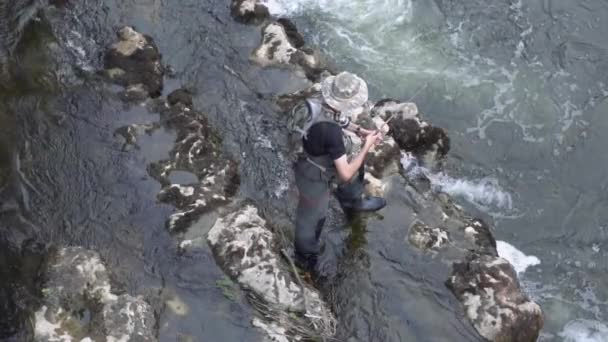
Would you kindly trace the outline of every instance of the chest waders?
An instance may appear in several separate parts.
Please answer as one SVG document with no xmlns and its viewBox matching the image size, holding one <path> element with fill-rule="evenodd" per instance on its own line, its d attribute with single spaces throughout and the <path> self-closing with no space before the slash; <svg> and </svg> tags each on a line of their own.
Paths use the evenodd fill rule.
<svg viewBox="0 0 608 342">
<path fill-rule="evenodd" d="M 329 203 L 330 190 L 333 184 L 338 184 L 337 171 L 332 158 L 328 155 L 312 156 L 304 151 L 299 157 L 295 165 L 295 173 L 296 185 L 299 191 L 299 198 L 296 216 L 295 243 L 296 258 L 310 270 L 314 267 L 320 248 L 318 241 L 325 221 Z M 307 133 L 314 125 L 323 122 L 339 125 L 333 118 L 333 113 L 328 112 L 322 107 L 321 102 L 315 99 L 308 99 L 306 103 L 310 116 L 309 120 L 300 131 L 303 139 L 307 139 Z M 365 173 L 362 166 L 357 176 L 350 182 L 337 185 L 335 193 L 339 201 L 354 201 L 361 196 L 364 187 L 363 178 Z M 347 140 L 344 144 L 349 154 L 351 146 Z"/>
</svg>

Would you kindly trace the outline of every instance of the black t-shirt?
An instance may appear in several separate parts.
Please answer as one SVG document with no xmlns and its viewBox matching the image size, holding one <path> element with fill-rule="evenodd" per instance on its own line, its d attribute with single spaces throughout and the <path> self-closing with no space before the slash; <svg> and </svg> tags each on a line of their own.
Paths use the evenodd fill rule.
<svg viewBox="0 0 608 342">
<path fill-rule="evenodd" d="M 345 155 L 346 151 L 343 139 L 343 135 L 342 128 L 337 124 L 329 122 L 320 122 L 313 125 L 309 130 L 307 134 L 307 139 L 303 139 L 303 147 L 306 152 L 312 156 L 329 155 L 334 161 Z"/>
</svg>

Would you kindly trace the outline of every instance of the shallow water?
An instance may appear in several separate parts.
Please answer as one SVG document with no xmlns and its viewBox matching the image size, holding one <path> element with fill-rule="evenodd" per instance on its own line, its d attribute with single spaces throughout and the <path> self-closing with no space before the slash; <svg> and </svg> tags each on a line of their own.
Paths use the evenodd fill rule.
<svg viewBox="0 0 608 342">
<path fill-rule="evenodd" d="M 241 196 L 254 199 L 277 226 L 290 226 L 293 201 L 282 201 L 281 196 L 295 196 L 288 186 L 291 178 L 283 152 L 280 121 L 264 99 L 271 92 L 295 90 L 300 83 L 283 71 L 255 69 L 246 59 L 260 39 L 255 29 L 232 22 L 226 1 L 191 0 L 169 3 L 156 0 L 129 1 L 83 2 L 57 10 L 36 1 L 17 11 L 25 17 L 46 8 L 35 26 L 10 26 L 0 37 L 20 57 L 11 70 L 26 71 L 0 89 L 0 155 L 2 188 L 2 265 L 38 260 L 37 254 L 17 255 L 12 252 L 26 237 L 58 245 L 80 245 L 100 251 L 123 288 L 132 293 L 161 292 L 167 306 L 160 305 L 159 335 L 162 341 L 190 335 L 196 340 L 257 341 L 260 335 L 249 324 L 253 311 L 241 294 L 235 301 L 227 300 L 215 282 L 224 278 L 209 251 L 184 257 L 177 252 L 176 240 L 165 230 L 165 220 L 175 209 L 156 203 L 159 184 L 147 175 L 146 165 L 167 155 L 174 133 L 162 130 L 141 139 L 142 150 L 123 151 L 113 131 L 124 124 L 153 122 L 158 117 L 139 107 L 124 106 L 112 93 L 116 90 L 93 80 L 90 72 L 99 68 L 103 48 L 113 41 L 115 28 L 128 23 L 155 38 L 166 63 L 174 67 L 178 76 L 165 82 L 165 93 L 185 84 L 197 90 L 195 101 L 225 138 L 226 152 L 241 160 Z M 607 268 L 608 238 L 606 155 L 608 73 L 604 32 L 608 32 L 608 3 L 599 1 L 538 1 L 530 3 L 487 1 L 271 1 L 277 10 L 295 18 L 300 27 L 339 64 L 366 76 L 375 99 L 387 96 L 407 99 L 421 90 L 415 100 L 427 119 L 449 130 L 453 148 L 446 170 L 431 177 L 437 190 L 450 192 L 464 207 L 496 221 L 496 237 L 541 260 L 521 275 L 530 294 L 541 303 L 548 317 L 542 340 L 604 340 L 608 311 Z M 404 216 L 409 212 L 399 191 L 394 192 L 383 218 L 372 218 L 345 231 L 339 224 L 328 224 L 328 247 L 341 257 L 341 282 L 336 287 L 336 304 L 342 320 L 341 334 L 365 341 L 432 340 L 476 340 L 476 335 L 457 310 L 458 304 L 443 284 L 445 264 L 404 248 Z M 35 299 L 35 271 L 22 265 L 5 273 L 16 282 L 0 289 L 7 299 L 3 312 L 25 312 Z M 23 316 L 0 322 L 0 337 L 28 329 Z M 45 53 L 38 43 L 55 41 L 60 63 L 45 71 Z M 188 305 L 184 317 L 171 310 L 180 300 Z M 204 222 L 190 231 L 206 230 Z M 3 16 L 14 17 L 13 7 Z"/>
</svg>

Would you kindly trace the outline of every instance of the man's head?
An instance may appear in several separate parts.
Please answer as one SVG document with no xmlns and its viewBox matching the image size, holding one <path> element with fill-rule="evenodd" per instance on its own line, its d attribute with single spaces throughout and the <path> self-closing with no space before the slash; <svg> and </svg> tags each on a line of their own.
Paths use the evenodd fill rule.
<svg viewBox="0 0 608 342">
<path fill-rule="evenodd" d="M 322 83 L 322 93 L 324 101 L 335 110 L 348 117 L 354 119 L 363 111 L 363 105 L 368 101 L 368 89 L 364 80 L 354 74 L 347 72 L 342 72 L 335 76 L 330 76 L 324 79 Z"/>
</svg>

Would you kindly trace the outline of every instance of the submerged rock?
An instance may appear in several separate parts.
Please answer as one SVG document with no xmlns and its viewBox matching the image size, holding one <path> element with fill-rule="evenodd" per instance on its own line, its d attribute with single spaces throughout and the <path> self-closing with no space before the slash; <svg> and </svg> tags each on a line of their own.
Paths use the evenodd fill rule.
<svg viewBox="0 0 608 342">
<path fill-rule="evenodd" d="M 504 259 L 495 256 L 471 254 L 464 262 L 454 264 L 452 275 L 447 284 L 464 306 L 466 314 L 480 335 L 491 341 L 506 341 L 531 342 L 536 341 L 543 324 L 543 316 L 540 306 L 529 299 L 521 289 L 516 273 L 512 265 Z"/>
<path fill-rule="evenodd" d="M 270 17 L 270 14 L 267 7 L 258 0 L 232 0 L 230 7 L 231 11 L 231 15 L 238 21 L 244 23 L 254 24 L 258 24 Z"/>
<path fill-rule="evenodd" d="M 35 341 L 103 340 L 112 341 L 157 341 L 154 332 L 155 321 L 153 311 L 148 303 L 141 298 L 125 294 L 119 296 L 112 291 L 108 273 L 98 253 L 78 247 L 62 248 L 50 262 L 45 274 L 46 281 L 42 290 L 43 296 L 42 305 L 33 318 L 34 323 Z"/>
<path fill-rule="evenodd" d="M 152 38 L 136 31 L 131 26 L 125 26 L 118 31 L 117 34 L 119 41 L 113 44 L 106 53 L 104 59 L 104 71 L 101 73 L 107 78 L 114 83 L 124 86 L 127 90 L 123 97 L 128 100 L 140 100 L 146 92 L 151 97 L 160 97 L 163 86 L 163 81 L 164 69 L 161 63 L 161 55 L 157 47 Z"/>
<path fill-rule="evenodd" d="M 265 26 L 262 32 L 262 38 L 261 45 L 252 52 L 251 60 L 263 67 L 277 67 L 290 68 L 305 75 L 309 79 L 313 81 L 318 81 L 321 73 L 327 69 L 327 65 L 323 58 L 318 50 L 307 48 L 303 46 L 303 40 L 293 24 L 287 20 L 283 19 L 284 20 L 272 22 Z"/>
<path fill-rule="evenodd" d="M 317 327 L 317 331 L 311 327 L 310 336 L 319 336 L 332 337 L 333 316 L 322 299 L 318 290 L 304 283 L 299 283 L 290 270 L 289 266 L 281 256 L 279 243 L 267 225 L 266 221 L 260 217 L 256 208 L 251 205 L 242 205 L 232 212 L 218 219 L 208 234 L 207 241 L 213 250 L 217 262 L 221 268 L 240 284 L 244 288 L 252 292 L 262 303 L 263 311 L 267 311 L 266 317 L 272 318 L 270 323 L 263 323 L 264 327 L 272 330 L 274 334 L 289 335 L 289 326 L 298 332 L 302 327 L 302 323 Z M 299 319 L 289 313 L 303 313 L 303 318 Z M 328 320 L 330 325 L 318 323 L 324 320 Z"/>
<path fill-rule="evenodd" d="M 437 227 L 433 228 L 419 221 L 417 221 L 410 227 L 408 236 L 409 242 L 418 248 L 428 250 L 434 249 L 435 250 L 440 249 L 446 245 L 449 241 L 448 235 L 446 231 L 442 229 Z"/>
</svg>

